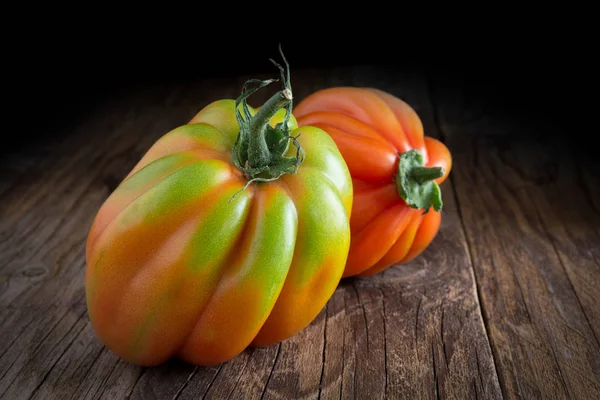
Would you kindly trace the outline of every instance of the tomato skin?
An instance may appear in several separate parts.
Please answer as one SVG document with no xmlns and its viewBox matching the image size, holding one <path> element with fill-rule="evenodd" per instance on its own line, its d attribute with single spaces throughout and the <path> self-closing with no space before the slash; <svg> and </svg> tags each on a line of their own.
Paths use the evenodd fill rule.
<svg viewBox="0 0 600 400">
<path fill-rule="evenodd" d="M 206 106 L 186 124 L 167 133 L 153 145 L 99 209 L 90 229 L 86 245 L 86 298 L 91 322 L 100 339 L 121 358 L 138 365 L 154 366 L 174 356 L 197 365 L 215 365 L 233 358 L 249 346 L 266 346 L 288 338 L 306 327 L 323 308 L 341 279 L 350 244 L 349 218 L 353 200 L 352 181 L 346 164 L 333 140 L 322 129 L 298 126 L 294 116 L 289 124 L 307 155 L 295 174 L 286 174 L 276 181 L 255 183 L 242 190 L 247 181 L 232 163 L 231 153 L 239 128 L 235 115 L 235 100 L 220 100 Z M 269 121 L 273 127 L 284 119 L 282 110 Z"/>
<path fill-rule="evenodd" d="M 411 208 L 399 195 L 394 181 L 398 166 L 399 155 L 414 148 L 422 153 L 425 167 L 444 167 L 444 175 L 434 180 L 438 185 L 445 181 L 452 168 L 452 157 L 447 147 L 438 140 L 424 135 L 422 122 L 415 111 L 405 101 L 375 88 L 335 87 L 314 92 L 295 106 L 294 113 L 300 126 L 316 126 L 330 134 L 347 162 L 353 181 L 354 197 L 351 215 L 351 245 L 343 277 L 373 275 L 393 265 L 406 263 L 421 254 L 438 233 L 442 215 L 432 207 L 427 214 L 423 215 L 424 210 Z"/>
</svg>

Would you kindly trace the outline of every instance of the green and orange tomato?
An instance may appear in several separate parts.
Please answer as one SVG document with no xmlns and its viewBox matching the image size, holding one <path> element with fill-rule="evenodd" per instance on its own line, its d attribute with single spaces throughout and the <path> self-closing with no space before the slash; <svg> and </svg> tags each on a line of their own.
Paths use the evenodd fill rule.
<svg viewBox="0 0 600 400">
<path fill-rule="evenodd" d="M 270 345 L 292 336 L 307 326 L 323 308 L 341 279 L 350 244 L 349 218 L 353 200 L 352 181 L 345 161 L 332 138 L 321 129 L 309 126 L 299 128 L 291 110 L 291 93 L 288 80 L 282 73 L 286 87 L 258 110 L 248 106 L 245 101 L 248 91 L 237 101 L 229 99 L 218 100 L 206 106 L 186 124 L 167 133 L 154 144 L 99 209 L 90 230 L 86 246 L 86 296 L 90 319 L 100 339 L 121 358 L 139 365 L 157 365 L 175 356 L 196 365 L 213 365 L 232 359 L 247 347 Z"/>
</svg>

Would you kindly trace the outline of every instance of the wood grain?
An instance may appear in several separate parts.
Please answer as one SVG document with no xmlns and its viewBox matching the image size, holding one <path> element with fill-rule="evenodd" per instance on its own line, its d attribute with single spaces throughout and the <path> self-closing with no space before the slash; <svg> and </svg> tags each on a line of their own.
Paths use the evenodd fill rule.
<svg viewBox="0 0 600 400">
<path fill-rule="evenodd" d="M 600 243 L 598 232 L 598 214 L 584 194 L 581 179 L 577 179 L 577 156 L 547 130 L 529 131 L 516 121 L 485 114 L 479 116 L 467 102 L 445 89 L 438 98 L 440 123 L 455 157 L 455 169 L 452 177 L 475 268 L 476 277 L 504 396 L 510 398 L 600 398 L 600 350 L 597 333 L 599 326 L 597 305 L 600 301 L 597 289 L 600 276 L 596 254 Z"/>
<path fill-rule="evenodd" d="M 6 172 L 0 181 L 0 399 L 74 399 L 157 398 L 161 399 L 400 398 L 586 398 L 597 393 L 600 373 L 598 297 L 598 210 L 593 202 L 598 182 L 592 168 L 584 169 L 571 165 L 568 156 L 557 162 L 562 175 L 548 180 L 548 160 L 530 157 L 525 150 L 532 147 L 497 124 L 485 109 L 459 101 L 469 93 L 444 91 L 419 76 L 369 67 L 295 71 L 292 78 L 296 101 L 323 87 L 342 85 L 379 87 L 408 101 L 421 116 L 427 134 L 448 141 L 455 157 L 455 171 L 443 186 L 444 216 L 440 233 L 423 255 L 407 265 L 393 267 L 378 276 L 343 280 L 324 309 L 306 329 L 278 345 L 248 350 L 226 363 L 209 368 L 197 367 L 175 359 L 155 368 L 141 368 L 121 361 L 97 339 L 86 313 L 83 282 L 85 268 L 84 245 L 89 226 L 99 206 L 152 143 L 163 134 L 186 121 L 201 108 L 216 98 L 236 98 L 246 76 L 235 80 L 212 79 L 190 83 L 162 84 L 133 92 L 102 105 L 77 123 L 61 142 L 47 142 L 2 161 Z M 473 131 L 486 133 L 485 139 L 461 141 Z M 268 91 L 253 96 L 251 103 L 259 104 L 269 95 Z M 560 207 L 568 201 L 573 207 Z"/>
</svg>

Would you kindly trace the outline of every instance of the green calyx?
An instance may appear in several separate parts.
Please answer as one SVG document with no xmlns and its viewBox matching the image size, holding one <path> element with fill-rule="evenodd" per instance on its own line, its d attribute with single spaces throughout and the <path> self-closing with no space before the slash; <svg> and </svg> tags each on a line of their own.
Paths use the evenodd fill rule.
<svg viewBox="0 0 600 400">
<path fill-rule="evenodd" d="M 304 159 L 305 154 L 296 137 L 290 136 L 289 121 L 292 114 L 293 98 L 290 80 L 289 66 L 280 47 L 279 49 L 287 69 L 271 60 L 281 72 L 282 89 L 276 93 L 252 116 L 247 103 L 247 98 L 259 89 L 277 80 L 259 80 L 253 79 L 246 82 L 240 96 L 236 101 L 236 116 L 240 130 L 232 151 L 232 157 L 234 165 L 243 172 L 249 180 L 246 186 L 255 181 L 274 181 L 286 173 L 294 174 Z M 283 121 L 274 127 L 269 124 L 270 120 L 280 109 L 285 109 L 286 113 Z M 290 141 L 297 149 L 295 157 L 288 157 L 284 156 L 289 149 Z M 249 88 L 250 84 L 255 86 Z"/>
<path fill-rule="evenodd" d="M 403 200 L 411 207 L 417 209 L 424 209 L 424 214 L 428 213 L 432 205 L 435 211 L 440 211 L 443 205 L 440 187 L 434 180 L 443 176 L 445 172 L 443 168 L 439 167 L 424 167 L 423 156 L 418 150 L 413 149 L 401 154 L 398 166 L 398 171 L 395 179 L 398 193 Z"/>
</svg>

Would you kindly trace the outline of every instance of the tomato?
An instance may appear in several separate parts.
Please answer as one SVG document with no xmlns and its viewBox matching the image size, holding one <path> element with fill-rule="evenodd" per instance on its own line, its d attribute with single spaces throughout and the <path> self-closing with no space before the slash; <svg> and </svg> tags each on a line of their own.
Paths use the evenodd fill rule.
<svg viewBox="0 0 600 400">
<path fill-rule="evenodd" d="M 439 184 L 443 182 L 451 171 L 452 159 L 448 149 L 441 141 L 425 136 L 422 123 L 416 112 L 404 101 L 383 91 L 372 88 L 337 87 L 323 89 L 308 96 L 293 109 L 299 126 L 314 126 L 323 129 L 333 138 L 346 161 L 353 180 L 354 199 L 351 215 L 351 246 L 343 277 L 373 275 L 393 265 L 406 263 L 420 254 L 432 241 L 440 228 L 442 202 Z"/>
<path fill-rule="evenodd" d="M 245 98 L 271 81 L 262 82 L 257 89 L 245 90 L 238 100 L 226 99 L 214 101 L 198 112 L 188 123 L 174 129 L 158 139 L 99 209 L 90 230 L 86 246 L 86 297 L 90 319 L 100 339 L 121 358 L 138 365 L 157 365 L 174 356 L 197 365 L 214 365 L 233 358 L 249 346 L 266 346 L 284 340 L 305 328 L 323 308 L 341 279 L 350 243 L 349 217 L 353 199 L 352 182 L 348 168 L 334 141 L 321 129 L 308 126 L 299 128 L 292 111 L 289 72 L 283 88 L 258 110 L 248 106 Z"/>
</svg>

